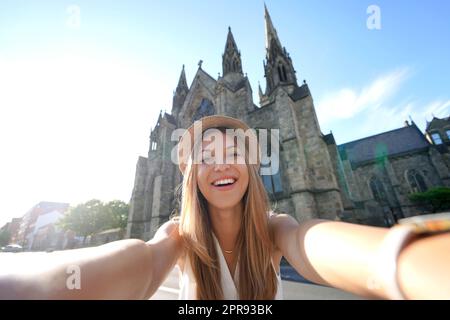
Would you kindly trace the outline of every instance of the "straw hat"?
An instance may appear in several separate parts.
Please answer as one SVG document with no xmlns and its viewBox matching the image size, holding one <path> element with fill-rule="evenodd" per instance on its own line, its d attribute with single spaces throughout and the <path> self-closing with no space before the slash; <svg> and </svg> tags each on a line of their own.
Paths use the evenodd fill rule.
<svg viewBox="0 0 450 320">
<path fill-rule="evenodd" d="M 187 164 L 187 162 L 194 146 L 195 138 L 199 139 L 202 133 L 208 129 L 213 128 L 223 127 L 233 129 L 242 129 L 246 132 L 250 128 L 247 124 L 242 121 L 238 119 L 227 116 L 217 115 L 210 116 L 206 116 L 195 122 L 186 130 L 180 139 L 177 146 L 178 156 L 179 169 L 183 174 Z M 196 125 L 198 126 L 201 122 L 201 132 L 193 132 Z M 256 141 L 258 141 L 255 134 L 251 129 L 249 131 Z M 190 151 L 186 154 L 183 154 L 183 148 L 184 150 L 188 149 Z M 260 157 L 257 157 L 257 165 L 259 166 L 260 161 Z M 259 144 L 258 146 L 258 152 L 260 152 Z M 196 133 L 198 137 L 193 137 Z M 191 139 L 187 139 L 189 135 Z"/>
</svg>

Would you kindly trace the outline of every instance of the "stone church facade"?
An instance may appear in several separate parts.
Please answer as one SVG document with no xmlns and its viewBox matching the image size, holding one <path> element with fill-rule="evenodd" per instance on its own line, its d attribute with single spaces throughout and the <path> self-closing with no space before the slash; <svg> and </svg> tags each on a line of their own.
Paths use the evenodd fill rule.
<svg viewBox="0 0 450 320">
<path fill-rule="evenodd" d="M 184 65 L 174 94 L 171 113 L 161 113 L 153 130 L 151 130 L 148 157 L 139 157 L 136 168 L 135 182 L 130 203 L 127 237 L 147 240 L 151 238 L 159 226 L 178 210 L 175 192 L 183 179 L 177 167 L 171 160 L 171 153 L 176 144 L 171 138 L 172 131 L 179 128 L 187 128 L 196 120 L 208 115 L 218 114 L 239 118 L 256 130 L 264 128 L 279 130 L 279 171 L 271 175 L 261 175 L 274 209 L 294 215 L 299 221 L 311 218 L 341 220 L 374 225 L 389 225 L 398 218 L 418 214 L 420 209 L 413 207 L 407 197 L 408 193 L 440 185 L 450 186 L 449 167 L 442 155 L 425 137 L 413 122 L 399 129 L 337 146 L 332 133 L 325 135 L 321 132 L 311 93 L 305 81 L 298 83 L 295 69 L 289 54 L 282 45 L 266 7 L 265 14 L 266 36 L 266 57 L 264 64 L 266 83 L 265 92 L 259 87 L 259 107 L 254 103 L 252 90 L 248 78 L 243 72 L 240 52 L 229 28 L 222 60 L 223 74 L 216 80 L 201 68 L 201 62 L 191 85 L 187 84 Z"/>
</svg>

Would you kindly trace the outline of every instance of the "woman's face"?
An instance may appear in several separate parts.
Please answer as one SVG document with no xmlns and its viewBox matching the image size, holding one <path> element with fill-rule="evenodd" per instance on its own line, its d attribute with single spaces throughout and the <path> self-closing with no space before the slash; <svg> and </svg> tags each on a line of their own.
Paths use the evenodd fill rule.
<svg viewBox="0 0 450 320">
<path fill-rule="evenodd" d="M 233 208 L 241 201 L 247 189 L 249 181 L 248 167 L 245 163 L 245 150 L 240 150 L 232 137 L 225 134 L 217 131 L 215 134 L 218 140 L 211 139 L 211 135 L 207 131 L 203 137 L 202 146 L 202 157 L 203 161 L 197 165 L 197 178 L 199 189 L 209 204 L 219 209 Z M 222 159 L 215 153 L 222 152 Z M 221 140 L 221 143 L 217 141 Z"/>
</svg>

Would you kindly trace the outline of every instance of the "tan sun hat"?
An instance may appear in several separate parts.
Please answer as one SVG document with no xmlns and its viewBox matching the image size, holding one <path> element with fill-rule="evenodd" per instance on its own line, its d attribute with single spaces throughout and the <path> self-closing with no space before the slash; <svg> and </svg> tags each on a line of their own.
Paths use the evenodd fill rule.
<svg viewBox="0 0 450 320">
<path fill-rule="evenodd" d="M 255 141 L 258 141 L 255 133 L 252 130 L 246 131 L 251 128 L 245 123 L 238 119 L 227 116 L 219 115 L 214 115 L 210 116 L 207 116 L 200 119 L 193 123 L 184 133 L 179 140 L 177 148 L 179 168 L 183 175 L 187 164 L 187 162 L 194 146 L 195 138 L 200 138 L 202 133 L 208 129 L 212 128 L 216 128 L 223 127 L 231 129 L 242 129 L 246 132 L 249 132 L 255 139 Z M 201 123 L 201 132 L 195 132 L 194 128 Z M 260 156 L 258 156 L 256 161 L 259 168 L 260 160 Z M 183 148 L 188 148 L 189 152 L 183 154 Z M 184 145 L 189 143 L 188 135 L 191 137 L 190 141 L 190 145 Z M 260 153 L 259 143 L 258 145 L 258 152 Z M 199 137 L 193 137 L 195 133 Z"/>
</svg>

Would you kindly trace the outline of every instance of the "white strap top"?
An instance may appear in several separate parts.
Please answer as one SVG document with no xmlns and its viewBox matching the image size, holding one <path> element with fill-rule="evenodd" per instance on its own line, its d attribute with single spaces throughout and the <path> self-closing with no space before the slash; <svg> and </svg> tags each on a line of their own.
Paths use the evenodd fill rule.
<svg viewBox="0 0 450 320">
<path fill-rule="evenodd" d="M 214 240 L 219 259 L 221 274 L 221 281 L 224 298 L 226 300 L 239 300 L 236 283 L 238 283 L 239 275 L 239 268 L 237 265 L 233 279 L 227 265 L 226 261 L 219 244 L 217 238 L 213 235 Z M 196 288 L 197 290 L 195 279 L 189 259 L 186 257 L 184 264 L 184 270 L 181 271 L 180 280 L 180 287 L 179 300 L 196 300 Z M 278 283 L 277 292 L 274 299 L 278 300 L 283 299 L 282 292 L 282 283 L 280 274 L 276 272 Z"/>
</svg>

